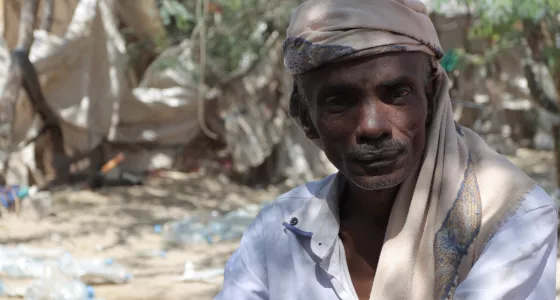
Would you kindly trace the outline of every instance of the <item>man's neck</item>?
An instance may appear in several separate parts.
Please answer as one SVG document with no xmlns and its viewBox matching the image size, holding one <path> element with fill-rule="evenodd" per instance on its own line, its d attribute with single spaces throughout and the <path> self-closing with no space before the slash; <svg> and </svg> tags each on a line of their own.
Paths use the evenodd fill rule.
<svg viewBox="0 0 560 300">
<path fill-rule="evenodd" d="M 348 182 L 346 189 L 341 198 L 341 219 L 351 221 L 367 223 L 373 223 L 380 229 L 384 230 L 386 228 L 394 201 L 399 188 L 399 186 L 387 189 L 370 191 L 361 189 Z"/>
</svg>

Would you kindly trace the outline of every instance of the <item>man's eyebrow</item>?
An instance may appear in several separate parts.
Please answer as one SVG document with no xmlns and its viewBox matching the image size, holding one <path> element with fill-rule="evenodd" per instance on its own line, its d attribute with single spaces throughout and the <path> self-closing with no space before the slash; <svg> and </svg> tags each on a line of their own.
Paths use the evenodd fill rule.
<svg viewBox="0 0 560 300">
<path fill-rule="evenodd" d="M 408 75 L 400 75 L 391 79 L 383 80 L 379 83 L 380 86 L 388 88 L 406 84 L 411 85 L 415 83 L 413 77 L 412 77 Z"/>
<path fill-rule="evenodd" d="M 317 97 L 321 97 L 326 95 L 327 94 L 328 94 L 347 91 L 352 90 L 356 88 L 356 84 L 350 83 L 325 83 L 317 88 L 317 94 L 316 92 Z"/>
</svg>

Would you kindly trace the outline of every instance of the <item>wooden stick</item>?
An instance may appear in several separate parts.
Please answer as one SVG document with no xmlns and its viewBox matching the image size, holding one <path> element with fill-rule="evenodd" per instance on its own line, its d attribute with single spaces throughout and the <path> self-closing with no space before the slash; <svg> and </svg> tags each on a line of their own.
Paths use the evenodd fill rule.
<svg viewBox="0 0 560 300">
<path fill-rule="evenodd" d="M 207 125 L 204 111 L 205 109 L 205 94 L 206 60 L 206 36 L 207 32 L 206 27 L 206 18 L 208 14 L 208 0 L 198 0 L 197 3 L 198 20 L 200 27 L 200 43 L 199 48 L 200 52 L 199 65 L 200 70 L 199 75 L 198 98 L 198 117 L 199 125 L 203 133 L 211 139 L 216 140 L 219 138 L 218 135 L 210 130 Z"/>
<path fill-rule="evenodd" d="M 52 27 L 53 22 L 54 8 L 54 0 L 43 0 L 44 5 L 43 6 L 43 14 L 42 21 L 40 27 L 40 29 L 45 31 L 50 32 Z"/>
</svg>

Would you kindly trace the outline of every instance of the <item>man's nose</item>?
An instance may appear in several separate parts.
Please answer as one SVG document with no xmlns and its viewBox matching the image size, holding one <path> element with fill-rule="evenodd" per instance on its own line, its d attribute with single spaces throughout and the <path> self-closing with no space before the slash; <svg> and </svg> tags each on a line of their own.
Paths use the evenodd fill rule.
<svg viewBox="0 0 560 300">
<path fill-rule="evenodd" d="M 377 101 L 369 101 L 362 105 L 358 125 L 356 138 L 358 144 L 363 144 L 382 139 L 390 138 L 391 132 L 391 128 L 387 113 L 383 108 L 383 104 Z"/>
</svg>

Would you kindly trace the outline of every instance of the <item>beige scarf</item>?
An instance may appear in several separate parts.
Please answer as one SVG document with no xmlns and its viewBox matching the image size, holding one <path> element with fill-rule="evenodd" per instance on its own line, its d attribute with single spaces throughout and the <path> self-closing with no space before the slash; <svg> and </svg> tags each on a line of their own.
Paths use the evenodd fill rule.
<svg viewBox="0 0 560 300">
<path fill-rule="evenodd" d="M 286 67 L 294 74 L 300 74 L 327 63 L 390 52 L 407 51 L 421 51 L 433 56 L 433 68 L 437 75 L 438 92 L 434 100 L 434 114 L 427 138 L 424 160 L 417 172 L 408 177 L 402 185 L 393 206 L 370 298 L 375 300 L 434 299 L 452 299 L 456 287 L 466 276 L 493 234 L 509 216 L 513 214 L 526 194 L 534 187 L 535 182 L 488 146 L 477 134 L 456 124 L 453 118 L 448 79 L 438 62 L 443 55 L 436 32 L 423 3 L 413 0 L 309 0 L 295 10 L 284 46 Z M 297 89 L 293 91 L 290 112 L 299 125 Z"/>
</svg>

